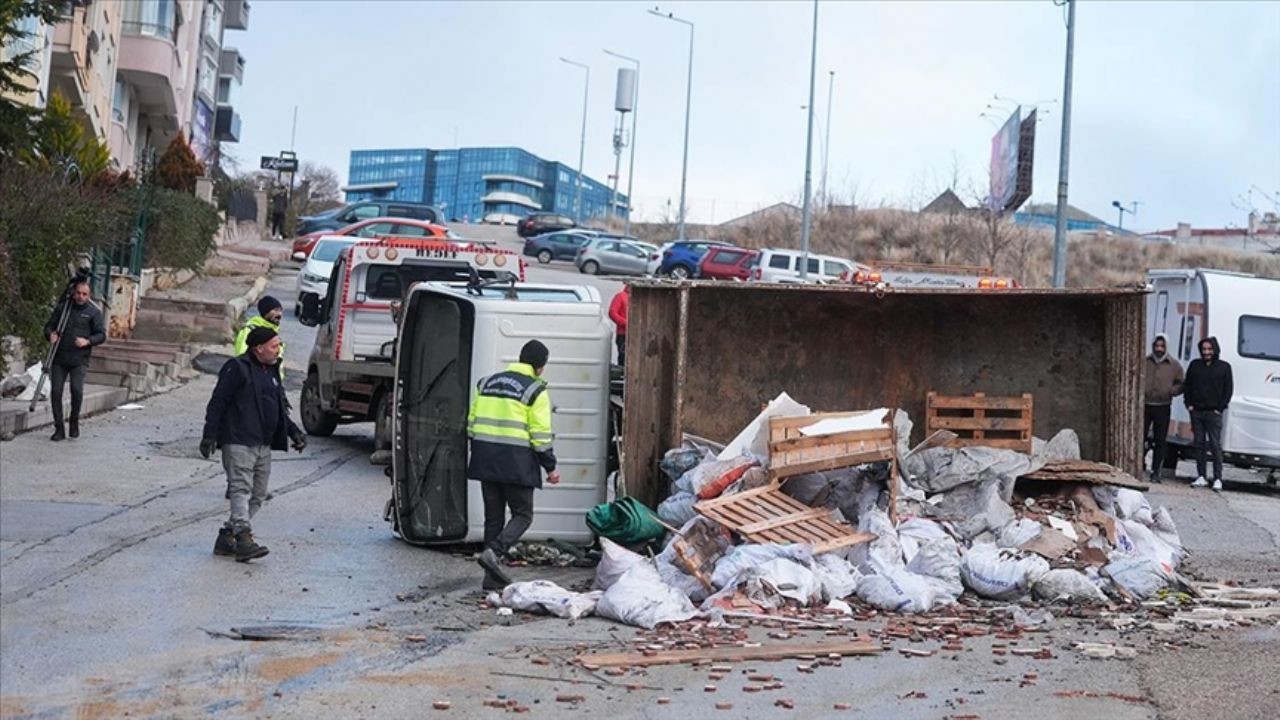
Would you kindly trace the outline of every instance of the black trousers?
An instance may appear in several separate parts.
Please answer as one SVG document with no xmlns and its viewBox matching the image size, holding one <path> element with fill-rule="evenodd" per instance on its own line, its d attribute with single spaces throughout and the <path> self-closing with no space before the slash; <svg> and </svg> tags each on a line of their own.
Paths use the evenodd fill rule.
<svg viewBox="0 0 1280 720">
<path fill-rule="evenodd" d="M 273 213 L 271 220 L 271 232 L 273 236 L 278 235 L 283 237 L 284 231 L 284 227 L 285 215 L 282 213 Z"/>
<path fill-rule="evenodd" d="M 481 482 L 485 519 L 484 543 L 486 547 L 501 555 L 517 542 L 529 528 L 533 519 L 533 501 L 534 487 L 495 482 Z M 506 521 L 506 512 L 509 508 L 511 515 L 510 521 Z"/>
<path fill-rule="evenodd" d="M 1198 476 L 1206 478 L 1206 451 L 1211 452 L 1213 457 L 1213 478 L 1221 480 L 1223 472 L 1223 451 L 1221 442 L 1222 422 L 1222 415 L 1213 411 L 1197 411 L 1191 413 L 1194 440 L 1197 451 L 1196 459 Z"/>
<path fill-rule="evenodd" d="M 618 360 L 617 361 L 617 365 L 625 367 L 625 360 L 626 338 L 626 334 L 620 334 L 615 336 Z"/>
<path fill-rule="evenodd" d="M 1167 452 L 1167 438 L 1170 421 L 1171 405 L 1156 405 L 1146 404 L 1144 408 L 1144 437 L 1150 435 L 1152 439 L 1153 454 L 1152 458 L 1151 473 L 1156 476 L 1160 475 Z"/>
<path fill-rule="evenodd" d="M 70 419 L 74 422 L 78 422 L 82 404 L 84 384 L 88 368 L 86 364 L 70 365 L 61 364 L 55 360 L 51 365 L 49 372 L 51 405 L 55 424 L 58 428 L 63 426 L 63 390 L 65 381 L 70 377 L 71 399 Z"/>
</svg>

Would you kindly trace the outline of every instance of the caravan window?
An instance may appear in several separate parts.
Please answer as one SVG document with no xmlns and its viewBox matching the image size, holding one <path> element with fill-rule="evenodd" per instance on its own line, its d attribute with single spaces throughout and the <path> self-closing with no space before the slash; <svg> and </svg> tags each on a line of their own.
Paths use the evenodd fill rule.
<svg viewBox="0 0 1280 720">
<path fill-rule="evenodd" d="M 1269 360 L 1280 360 L 1280 319 L 1276 318 L 1244 315 L 1240 317 L 1239 326 L 1238 354 L 1242 357 L 1255 358 Z"/>
</svg>

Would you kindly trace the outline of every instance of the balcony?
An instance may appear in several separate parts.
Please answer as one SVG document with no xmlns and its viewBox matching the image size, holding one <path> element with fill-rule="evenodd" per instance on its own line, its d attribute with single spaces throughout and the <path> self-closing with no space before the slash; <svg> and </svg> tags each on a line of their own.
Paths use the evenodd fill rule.
<svg viewBox="0 0 1280 720">
<path fill-rule="evenodd" d="M 504 191 L 496 191 L 486 194 L 481 200 L 483 204 L 498 204 L 505 203 L 514 204 L 530 208 L 536 210 L 540 210 L 542 205 L 528 197 L 517 193 Z"/>
<path fill-rule="evenodd" d="M 143 113 L 153 116 L 162 116 L 167 119 L 161 125 L 177 128 L 179 100 L 172 78 L 181 77 L 183 72 L 176 47 L 171 41 L 154 35 L 130 33 L 126 22 L 126 34 L 122 35 L 118 61 L 117 72 L 121 78 L 135 87 L 137 99 Z"/>
<path fill-rule="evenodd" d="M 542 182 L 522 176 L 510 174 L 486 174 L 481 177 L 486 182 L 509 182 L 527 185 L 536 188 L 541 189 L 545 186 Z"/>
<path fill-rule="evenodd" d="M 230 47 L 224 47 L 221 52 L 219 66 L 219 75 L 223 77 L 233 77 L 237 83 L 243 84 L 245 59 L 236 48 Z"/>
<path fill-rule="evenodd" d="M 250 10 L 250 6 L 248 0 L 227 0 L 224 9 L 224 28 L 231 30 L 247 30 L 248 26 Z"/>
<path fill-rule="evenodd" d="M 219 106 L 216 111 L 215 128 L 215 139 L 220 142 L 228 142 L 233 143 L 238 142 L 241 132 L 241 120 L 239 114 L 235 112 L 233 108 L 228 106 Z"/>
</svg>

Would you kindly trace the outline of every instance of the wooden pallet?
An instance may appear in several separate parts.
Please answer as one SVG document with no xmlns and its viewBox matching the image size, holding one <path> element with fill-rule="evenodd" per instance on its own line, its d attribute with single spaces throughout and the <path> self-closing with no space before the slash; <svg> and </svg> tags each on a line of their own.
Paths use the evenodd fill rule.
<svg viewBox="0 0 1280 720">
<path fill-rule="evenodd" d="M 1028 454 L 1032 451 L 1033 397 L 1030 393 L 1018 397 L 987 397 L 983 392 L 970 396 L 945 396 L 929 391 L 926 406 L 926 432 L 931 433 L 938 430 L 949 430 L 959 436 L 947 444 L 951 447 L 982 446 L 1017 450 Z"/>
<path fill-rule="evenodd" d="M 889 513 L 895 524 L 898 489 L 897 477 L 901 461 L 896 454 L 897 443 L 890 409 L 881 420 L 883 426 L 872 429 L 850 431 L 819 436 L 805 436 L 800 430 L 821 421 L 862 416 L 865 412 L 822 413 L 805 416 L 770 418 L 770 482 L 780 483 L 793 476 L 823 471 L 846 468 L 873 462 L 889 462 Z"/>
<path fill-rule="evenodd" d="M 771 484 L 759 488 L 700 502 L 694 506 L 697 512 L 742 535 L 745 540 L 752 543 L 798 543 L 812 545 L 816 554 L 876 539 L 874 534 L 856 532 L 849 526 L 833 520 L 830 509 L 809 507 L 782 493 L 779 485 Z"/>
</svg>

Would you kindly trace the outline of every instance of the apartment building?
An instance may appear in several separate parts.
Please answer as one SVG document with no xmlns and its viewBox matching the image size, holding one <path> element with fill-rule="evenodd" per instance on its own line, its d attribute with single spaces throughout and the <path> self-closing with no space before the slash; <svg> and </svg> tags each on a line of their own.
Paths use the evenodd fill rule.
<svg viewBox="0 0 1280 720">
<path fill-rule="evenodd" d="M 52 40 L 45 25 L 37 17 L 28 17 L 20 21 L 17 29 L 25 34 L 0 47 L 0 61 L 25 54 L 30 53 L 25 65 L 30 75 L 19 80 L 21 87 L 17 92 L 5 92 L 4 97 L 26 105 L 43 108 L 48 101 L 50 69 L 52 58 Z"/>
</svg>

